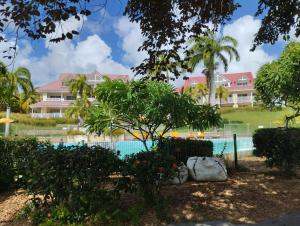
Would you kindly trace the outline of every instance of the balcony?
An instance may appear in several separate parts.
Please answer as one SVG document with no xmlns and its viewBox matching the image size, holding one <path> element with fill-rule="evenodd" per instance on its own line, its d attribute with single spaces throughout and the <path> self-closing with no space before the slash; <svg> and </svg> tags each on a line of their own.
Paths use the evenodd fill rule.
<svg viewBox="0 0 300 226">
<path fill-rule="evenodd" d="M 64 113 L 54 112 L 56 113 L 31 113 L 31 117 L 34 118 L 62 118 L 64 117 Z"/>
<path fill-rule="evenodd" d="M 62 98 L 52 98 L 47 97 L 47 98 L 43 100 L 45 101 L 66 101 Z"/>
</svg>

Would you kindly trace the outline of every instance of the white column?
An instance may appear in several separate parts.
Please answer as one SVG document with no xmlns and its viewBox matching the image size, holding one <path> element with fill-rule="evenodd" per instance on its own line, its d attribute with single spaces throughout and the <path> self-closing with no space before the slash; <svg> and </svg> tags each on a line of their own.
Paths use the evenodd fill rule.
<svg viewBox="0 0 300 226">
<path fill-rule="evenodd" d="M 237 93 L 233 93 L 232 95 L 233 105 L 234 108 L 238 108 L 238 94 Z"/>
<path fill-rule="evenodd" d="M 251 91 L 250 96 L 251 105 L 253 108 L 254 104 L 253 93 Z"/>
<path fill-rule="evenodd" d="M 43 101 L 46 101 L 47 99 L 47 93 L 43 93 Z"/>
<path fill-rule="evenodd" d="M 63 101 L 63 93 L 61 91 L 61 101 Z"/>
<path fill-rule="evenodd" d="M 9 136 L 9 132 L 10 124 L 11 123 L 7 122 L 5 124 L 5 137 L 8 137 Z M 8 106 L 6 110 L 6 119 L 9 120 L 10 120 L 10 112 L 11 110 L 9 106 Z"/>
<path fill-rule="evenodd" d="M 62 117 L 62 108 L 60 108 L 60 117 Z"/>
</svg>

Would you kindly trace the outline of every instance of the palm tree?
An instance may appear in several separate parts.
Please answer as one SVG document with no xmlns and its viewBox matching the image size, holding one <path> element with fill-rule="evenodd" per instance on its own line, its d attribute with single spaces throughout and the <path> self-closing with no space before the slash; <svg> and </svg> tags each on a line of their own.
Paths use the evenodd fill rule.
<svg viewBox="0 0 300 226">
<path fill-rule="evenodd" d="M 32 83 L 31 80 L 31 74 L 29 70 L 27 68 L 23 67 L 18 67 L 15 71 L 9 72 L 6 67 L 4 63 L 0 62 L 0 75 L 1 93 L 1 102 L 6 106 L 7 110 L 6 118 L 10 118 L 10 109 L 14 103 L 19 102 L 21 93 L 22 93 L 26 96 L 30 96 L 28 95 L 33 92 L 34 88 Z M 5 134 L 5 136 L 8 136 L 9 132 L 9 123 L 6 123 Z"/>
<path fill-rule="evenodd" d="M 227 89 L 223 86 L 219 86 L 216 90 L 216 95 L 219 99 L 219 107 L 221 107 L 221 103 L 222 99 L 227 100 L 228 96 L 229 96 L 229 92 L 228 89 Z"/>
<path fill-rule="evenodd" d="M 83 120 L 87 113 L 87 111 L 91 105 L 91 103 L 88 98 L 94 94 L 92 86 L 87 83 L 87 79 L 85 75 L 80 75 L 76 78 L 72 79 L 68 82 L 68 84 L 70 91 L 73 95 L 79 97 L 71 104 L 70 108 L 67 109 L 66 113 L 66 117 L 71 118 L 73 117 L 78 119 L 78 128 L 83 125 Z"/>
<path fill-rule="evenodd" d="M 199 101 L 199 96 L 202 96 L 200 97 L 205 98 L 208 93 L 208 89 L 206 85 L 201 83 L 199 83 L 194 87 L 190 86 L 188 87 L 183 90 L 184 93 L 190 95 L 194 100 Z"/>
<path fill-rule="evenodd" d="M 80 75 L 76 78 L 72 79 L 68 81 L 68 86 L 71 93 L 76 96 L 78 95 L 80 99 L 83 96 L 84 94 L 88 96 L 92 96 L 93 94 L 93 90 L 92 86 L 87 83 L 87 77 L 84 75 Z"/>
<path fill-rule="evenodd" d="M 36 90 L 37 89 L 32 89 L 34 90 L 30 90 L 30 92 L 25 93 L 21 93 L 19 96 L 19 107 L 20 111 L 24 113 L 28 113 L 30 105 L 39 101 L 40 97 L 40 96 Z"/>
<path fill-rule="evenodd" d="M 148 69 L 147 72 L 147 77 L 151 78 L 152 79 L 159 78 L 164 72 L 165 74 L 165 78 L 164 78 L 168 83 L 170 79 L 170 77 L 171 63 L 167 61 L 169 60 L 167 58 L 164 54 L 158 55 L 160 56 L 155 57 L 155 64 L 152 69 Z"/>
<path fill-rule="evenodd" d="M 198 83 L 195 87 L 195 89 L 196 93 L 202 97 L 202 98 L 206 98 L 206 97 L 208 93 L 208 89 L 206 85 L 201 83 Z"/>
<path fill-rule="evenodd" d="M 202 72 L 206 75 L 209 94 L 208 99 L 209 103 L 214 104 L 213 102 L 215 94 L 214 79 L 214 72 L 218 67 L 220 63 L 224 65 L 224 70 L 227 71 L 228 69 L 228 64 L 234 57 L 238 62 L 240 58 L 236 48 L 238 44 L 236 40 L 230 36 L 226 36 L 218 38 L 215 35 L 212 31 L 208 31 L 207 35 L 205 36 L 191 39 L 189 42 L 192 45 L 188 51 L 189 61 L 188 63 L 191 70 L 194 71 L 196 66 L 201 62 L 203 62 L 205 68 Z M 229 62 L 225 55 L 224 54 L 229 55 Z"/>
<path fill-rule="evenodd" d="M 78 120 L 78 129 L 79 131 L 79 127 L 83 125 L 83 120 L 85 117 L 91 105 L 91 103 L 86 95 L 84 95 L 80 98 L 77 98 L 66 111 L 66 113 L 65 113 L 67 118 L 77 118 Z"/>
</svg>

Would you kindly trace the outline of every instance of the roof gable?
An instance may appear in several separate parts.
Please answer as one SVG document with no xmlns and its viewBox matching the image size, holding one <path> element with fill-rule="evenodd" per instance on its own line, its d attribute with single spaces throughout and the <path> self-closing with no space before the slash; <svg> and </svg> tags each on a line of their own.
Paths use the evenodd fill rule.
<svg viewBox="0 0 300 226">
<path fill-rule="evenodd" d="M 240 73 L 231 73 L 221 74 L 221 77 L 225 80 L 229 82 L 230 82 L 230 87 L 226 87 L 226 88 L 231 90 L 248 89 L 254 89 L 254 80 L 255 80 L 253 75 L 252 72 L 242 72 Z M 184 83 L 182 87 L 178 89 L 190 87 L 193 83 L 198 83 L 207 84 L 206 76 L 202 74 L 203 75 L 197 76 L 189 77 Z M 243 77 L 247 78 L 248 82 L 248 84 L 247 85 L 243 85 L 241 86 L 237 85 L 237 81 Z"/>
<path fill-rule="evenodd" d="M 68 80 L 73 79 L 79 76 L 80 75 L 85 75 L 87 78 L 87 80 L 100 81 L 104 77 L 102 76 L 106 76 L 112 79 L 113 80 L 121 79 L 126 81 L 129 80 L 129 76 L 128 75 L 108 74 L 100 74 L 100 73 L 96 71 L 91 73 L 86 74 L 72 73 L 61 73 L 58 79 L 54 81 L 39 87 L 38 90 L 38 92 L 42 93 L 43 92 L 66 92 L 68 91 L 68 87 L 65 85 L 65 81 Z"/>
</svg>

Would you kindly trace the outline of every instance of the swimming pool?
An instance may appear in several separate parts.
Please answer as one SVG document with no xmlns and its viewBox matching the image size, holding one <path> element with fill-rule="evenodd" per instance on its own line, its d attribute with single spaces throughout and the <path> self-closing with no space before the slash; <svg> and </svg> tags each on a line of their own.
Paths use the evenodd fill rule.
<svg viewBox="0 0 300 226">
<path fill-rule="evenodd" d="M 127 155 L 137 153 L 146 150 L 142 142 L 138 141 L 119 141 L 114 144 L 115 145 L 115 149 L 119 151 L 120 153 L 120 157 L 123 158 Z M 221 138 L 223 139 L 208 139 L 213 142 L 213 152 L 215 156 L 215 154 L 219 154 L 224 150 L 225 155 L 226 154 L 231 153 L 235 150 L 234 149 L 233 139 L 225 139 Z M 247 137 L 243 138 L 238 138 L 237 141 L 237 150 L 240 152 L 253 150 L 253 146 L 252 137 Z M 146 146 L 151 147 L 152 142 L 148 141 Z M 69 144 L 64 144 L 67 146 L 75 145 L 77 144 L 67 143 Z M 111 144 L 109 143 L 100 142 L 99 145 L 107 144 Z"/>
</svg>

